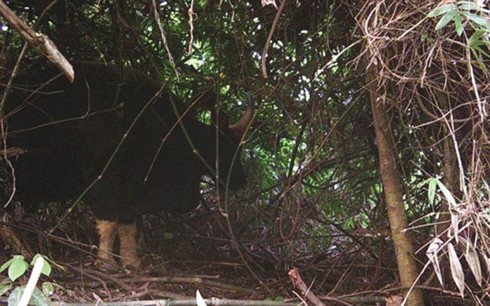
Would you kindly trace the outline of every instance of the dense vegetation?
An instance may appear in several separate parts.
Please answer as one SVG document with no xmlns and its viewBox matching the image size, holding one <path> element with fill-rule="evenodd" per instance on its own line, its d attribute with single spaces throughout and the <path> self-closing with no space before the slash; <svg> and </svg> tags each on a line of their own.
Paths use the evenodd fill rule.
<svg viewBox="0 0 490 306">
<path fill-rule="evenodd" d="M 249 273 L 267 289 L 275 285 L 266 279 L 287 277 L 288 265 L 298 265 L 317 293 L 334 294 L 365 290 L 378 290 L 397 281 L 395 254 L 389 238 L 390 232 L 380 168 L 377 135 L 373 124 L 372 103 L 382 103 L 391 128 L 386 134 L 392 139 L 404 201 L 420 272 L 427 261 L 425 253 L 436 237 L 445 243 L 439 254 L 444 283 L 455 292 L 465 291 L 475 303 L 489 302 L 487 293 L 478 291 L 487 286 L 489 254 L 488 227 L 490 153 L 488 112 L 490 99 L 489 55 L 490 11 L 484 2 L 449 2 L 439 7 L 422 1 L 339 1 L 335 0 L 253 1 L 39 1 L 11 0 L 6 3 L 34 29 L 49 36 L 69 60 L 97 61 L 132 67 L 168 84 L 172 90 L 190 104 L 205 93 L 207 98 L 198 101 L 202 121 L 210 120 L 205 110 L 217 106 L 233 117 L 239 115 L 247 92 L 253 93 L 257 106 L 253 125 L 248 134 L 244 159 L 250 176 L 246 190 L 222 203 L 219 210 L 209 206 L 215 199 L 214 194 L 203 194 L 208 203 L 203 211 L 214 211 L 213 220 L 202 218 L 200 222 L 214 224 L 213 235 L 233 240 L 230 258 L 237 254 Z M 6 75 L 16 65 L 26 65 L 43 59 L 32 47 L 20 58 L 24 43 L 18 33 L 5 24 L 0 34 L 2 73 Z M 429 294 L 441 286 L 435 277 L 430 281 L 430 264 L 421 279 Z M 459 280 L 453 269 L 461 261 L 468 278 Z M 5 164 L 3 182 L 11 175 Z M 178 235 L 179 229 L 165 230 Z M 480 280 L 475 269 L 482 271 Z"/>
</svg>

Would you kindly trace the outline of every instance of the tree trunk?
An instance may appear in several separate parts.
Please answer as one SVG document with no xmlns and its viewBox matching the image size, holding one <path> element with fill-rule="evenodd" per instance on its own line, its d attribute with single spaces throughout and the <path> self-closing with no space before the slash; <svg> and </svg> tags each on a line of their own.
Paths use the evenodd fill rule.
<svg viewBox="0 0 490 306">
<path fill-rule="evenodd" d="M 405 213 L 401 181 L 400 175 L 397 168 L 397 156 L 391 130 L 383 97 L 385 92 L 382 88 L 378 88 L 377 83 L 374 77 L 368 77 L 371 105 L 375 129 L 378 148 L 380 168 L 380 173 L 383 185 L 386 205 L 394 245 L 401 284 L 403 288 L 409 288 L 415 283 L 418 273 L 415 264 L 413 246 L 408 232 L 402 230 L 407 229 L 407 218 Z M 421 289 L 413 289 L 407 299 L 407 305 L 412 306 L 420 306 L 424 305 Z M 408 294 L 408 289 L 405 289 L 405 295 Z"/>
</svg>

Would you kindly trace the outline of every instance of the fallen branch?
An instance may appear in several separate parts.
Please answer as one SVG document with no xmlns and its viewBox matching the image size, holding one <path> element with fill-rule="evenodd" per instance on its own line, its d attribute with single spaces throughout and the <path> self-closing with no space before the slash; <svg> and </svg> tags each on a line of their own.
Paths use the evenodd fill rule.
<svg viewBox="0 0 490 306">
<path fill-rule="evenodd" d="M 149 282 L 156 283 L 154 282 L 165 283 L 175 283 L 180 284 L 184 283 L 191 284 L 207 285 L 207 286 L 220 288 L 252 295 L 257 294 L 257 291 L 255 290 L 245 288 L 231 284 L 199 277 L 194 277 L 136 277 L 127 281 L 132 283 L 141 282 Z M 123 282 L 127 282 L 124 279 Z"/>
<path fill-rule="evenodd" d="M 289 272 L 288 274 L 295 288 L 299 289 L 304 297 L 315 306 L 325 306 L 325 305 L 310 289 L 304 282 L 300 276 L 298 271 L 297 268 L 293 267 Z"/>
</svg>

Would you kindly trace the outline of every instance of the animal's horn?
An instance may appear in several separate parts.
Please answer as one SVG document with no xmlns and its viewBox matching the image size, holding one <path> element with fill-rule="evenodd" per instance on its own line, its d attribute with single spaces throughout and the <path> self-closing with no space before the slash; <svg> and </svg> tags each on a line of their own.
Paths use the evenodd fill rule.
<svg viewBox="0 0 490 306">
<path fill-rule="evenodd" d="M 229 129 L 233 132 L 236 138 L 237 139 L 241 139 L 245 133 L 253 117 L 254 111 L 254 104 L 252 100 L 252 95 L 251 93 L 247 93 L 247 108 L 246 110 L 240 119 L 235 124 L 229 125 Z"/>
</svg>

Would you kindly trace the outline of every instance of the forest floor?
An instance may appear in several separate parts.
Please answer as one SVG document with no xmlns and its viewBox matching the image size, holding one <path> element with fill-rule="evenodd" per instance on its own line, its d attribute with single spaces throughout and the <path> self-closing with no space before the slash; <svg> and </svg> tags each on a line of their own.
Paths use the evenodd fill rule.
<svg viewBox="0 0 490 306">
<path fill-rule="evenodd" d="M 286 305 L 301 305 L 302 301 L 312 305 L 321 305 L 311 300 L 312 296 L 319 298 L 328 305 L 400 305 L 401 300 L 394 254 L 389 239 L 385 237 L 361 238 L 333 229 L 328 247 L 314 248 L 306 242 L 299 244 L 283 238 L 271 238 L 267 228 L 250 233 L 250 226 L 236 227 L 232 236 L 221 213 L 216 213 L 177 217 L 153 216 L 145 218 L 138 223 L 140 240 L 139 251 L 142 258 L 142 268 L 138 271 L 126 271 L 119 269 L 113 273 L 101 271 L 94 266 L 96 236 L 92 218 L 87 218 L 85 209 L 75 213 L 51 234 L 46 234 L 56 223 L 60 216 L 57 210 L 48 211 L 43 217 L 26 215 L 11 221 L 30 248 L 54 261 L 52 274 L 41 279 L 56 284 L 54 293 L 48 300 L 69 303 L 113 303 L 118 306 L 130 301 L 151 301 L 171 299 L 194 301 L 197 289 L 205 299 L 211 298 L 240 300 L 233 305 L 252 305 L 250 301 L 260 302 L 273 301 L 282 302 Z M 443 290 L 436 286 L 424 286 L 428 305 L 474 305 L 449 289 Z M 16 253 L 7 246 L 0 244 L 0 265 Z M 292 271 L 299 274 L 304 282 L 302 289 L 291 276 Z M 0 280 L 7 278 L 5 273 L 1 273 Z M 27 277 L 20 281 L 25 282 Z"/>
</svg>

